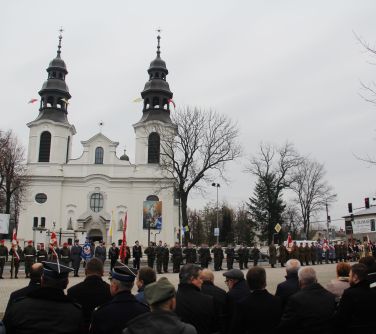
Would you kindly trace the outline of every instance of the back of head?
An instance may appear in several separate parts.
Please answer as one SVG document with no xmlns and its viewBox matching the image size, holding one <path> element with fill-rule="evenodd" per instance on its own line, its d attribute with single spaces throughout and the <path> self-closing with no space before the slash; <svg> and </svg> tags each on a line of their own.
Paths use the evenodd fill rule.
<svg viewBox="0 0 376 334">
<path fill-rule="evenodd" d="M 104 269 L 102 261 L 97 258 L 92 258 L 86 263 L 85 270 L 86 275 L 95 275 L 102 276 L 104 271 Z"/>
<path fill-rule="evenodd" d="M 214 283 L 214 276 L 213 272 L 209 269 L 206 268 L 202 270 L 200 275 L 201 275 L 202 280 L 208 282 L 208 281 Z"/>
<path fill-rule="evenodd" d="M 287 274 L 297 274 L 301 266 L 300 261 L 296 259 L 291 259 L 287 261 L 286 266 L 286 270 Z"/>
<path fill-rule="evenodd" d="M 337 276 L 340 277 L 349 277 L 350 270 L 351 268 L 350 264 L 343 262 L 339 262 L 336 267 Z"/>
<path fill-rule="evenodd" d="M 246 278 L 250 290 L 256 290 L 265 289 L 266 285 L 266 272 L 264 268 L 256 266 L 249 269 L 247 273 Z"/>
<path fill-rule="evenodd" d="M 35 263 L 31 266 L 30 273 L 30 280 L 34 282 L 40 282 L 43 274 L 43 265 L 40 263 Z"/>
<path fill-rule="evenodd" d="M 143 282 L 143 286 L 146 286 L 156 281 L 156 273 L 152 268 L 148 267 L 142 267 L 138 272 L 138 280 Z"/>
<path fill-rule="evenodd" d="M 299 282 L 302 287 L 310 286 L 317 282 L 317 278 L 316 273 L 314 269 L 310 267 L 304 267 L 299 269 L 298 274 Z"/>
<path fill-rule="evenodd" d="M 368 273 L 368 269 L 366 265 L 362 263 L 358 263 L 351 266 L 351 271 L 353 275 L 355 274 L 360 282 L 365 281 L 367 278 Z"/>
<path fill-rule="evenodd" d="M 201 269 L 198 265 L 192 264 L 185 264 L 181 269 L 179 273 L 179 277 L 180 283 L 191 283 L 191 279 L 193 278 L 197 278 L 200 275 Z"/>
<path fill-rule="evenodd" d="M 174 286 L 170 283 L 166 277 L 162 277 L 157 281 L 150 284 L 145 288 L 145 296 L 146 300 L 151 307 L 152 311 L 155 311 L 159 309 L 168 309 L 173 310 L 175 306 L 175 303 L 168 303 L 175 298 L 175 290 Z"/>
<path fill-rule="evenodd" d="M 367 268 L 368 273 L 376 272 L 376 262 L 373 256 L 365 256 L 359 260 L 359 263 L 364 264 Z"/>
</svg>

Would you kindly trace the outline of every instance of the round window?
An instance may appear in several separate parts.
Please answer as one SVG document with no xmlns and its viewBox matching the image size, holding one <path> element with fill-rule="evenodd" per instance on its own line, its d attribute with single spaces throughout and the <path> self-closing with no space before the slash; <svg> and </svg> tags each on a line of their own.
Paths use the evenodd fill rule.
<svg viewBox="0 0 376 334">
<path fill-rule="evenodd" d="M 36 202 L 41 204 L 46 202 L 47 200 L 47 195 L 44 193 L 38 193 L 37 195 L 36 193 L 35 200 Z"/>
</svg>

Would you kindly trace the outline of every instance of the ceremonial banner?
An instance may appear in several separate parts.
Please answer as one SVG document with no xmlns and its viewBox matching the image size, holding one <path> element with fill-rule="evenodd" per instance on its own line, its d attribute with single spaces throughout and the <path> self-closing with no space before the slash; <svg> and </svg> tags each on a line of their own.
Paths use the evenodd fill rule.
<svg viewBox="0 0 376 334">
<path fill-rule="evenodd" d="M 85 261 L 87 261 L 91 259 L 92 257 L 92 247 L 90 242 L 88 240 L 82 247 L 81 258 Z"/>
<path fill-rule="evenodd" d="M 144 201 L 143 206 L 143 228 L 147 230 L 150 225 L 150 229 L 161 229 L 162 227 L 162 201 Z"/>
<path fill-rule="evenodd" d="M 0 214 L 0 234 L 8 234 L 9 232 L 9 226 L 10 214 Z"/>
</svg>

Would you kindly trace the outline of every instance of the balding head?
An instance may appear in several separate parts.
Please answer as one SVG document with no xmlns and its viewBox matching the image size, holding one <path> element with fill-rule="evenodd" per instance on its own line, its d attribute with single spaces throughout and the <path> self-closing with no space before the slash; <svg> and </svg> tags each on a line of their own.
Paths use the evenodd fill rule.
<svg viewBox="0 0 376 334">
<path fill-rule="evenodd" d="M 298 272 L 299 283 L 301 287 L 301 288 L 308 287 L 314 284 L 315 283 L 317 283 L 317 278 L 316 273 L 314 269 L 310 267 L 302 267 L 304 268 L 300 268 Z"/>
<path fill-rule="evenodd" d="M 301 265 L 299 260 L 295 259 L 291 259 L 287 261 L 286 266 L 286 270 L 287 274 L 297 274 L 299 270 Z"/>
<path fill-rule="evenodd" d="M 213 283 L 214 283 L 214 276 L 213 272 L 209 269 L 205 268 L 207 269 L 203 269 L 200 276 L 203 281 L 209 281 Z"/>
<path fill-rule="evenodd" d="M 31 266 L 30 271 L 30 280 L 34 282 L 39 282 L 41 281 L 41 277 L 43 273 L 43 264 L 41 263 L 35 263 Z"/>
</svg>

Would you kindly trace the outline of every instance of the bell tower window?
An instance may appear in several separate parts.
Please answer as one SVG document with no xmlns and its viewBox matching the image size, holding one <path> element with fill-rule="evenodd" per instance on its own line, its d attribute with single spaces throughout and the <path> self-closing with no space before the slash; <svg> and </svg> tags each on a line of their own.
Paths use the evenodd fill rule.
<svg viewBox="0 0 376 334">
<path fill-rule="evenodd" d="M 41 134 L 40 140 L 39 153 L 39 157 L 38 161 L 41 162 L 49 162 L 50 160 L 51 137 L 51 136 L 50 132 L 46 131 Z"/>
<path fill-rule="evenodd" d="M 154 132 L 150 134 L 148 140 L 148 163 L 159 163 L 160 161 L 160 137 L 158 133 Z"/>
<path fill-rule="evenodd" d="M 97 147 L 95 150 L 95 164 L 103 164 L 103 161 L 104 151 L 102 147 Z"/>
</svg>

